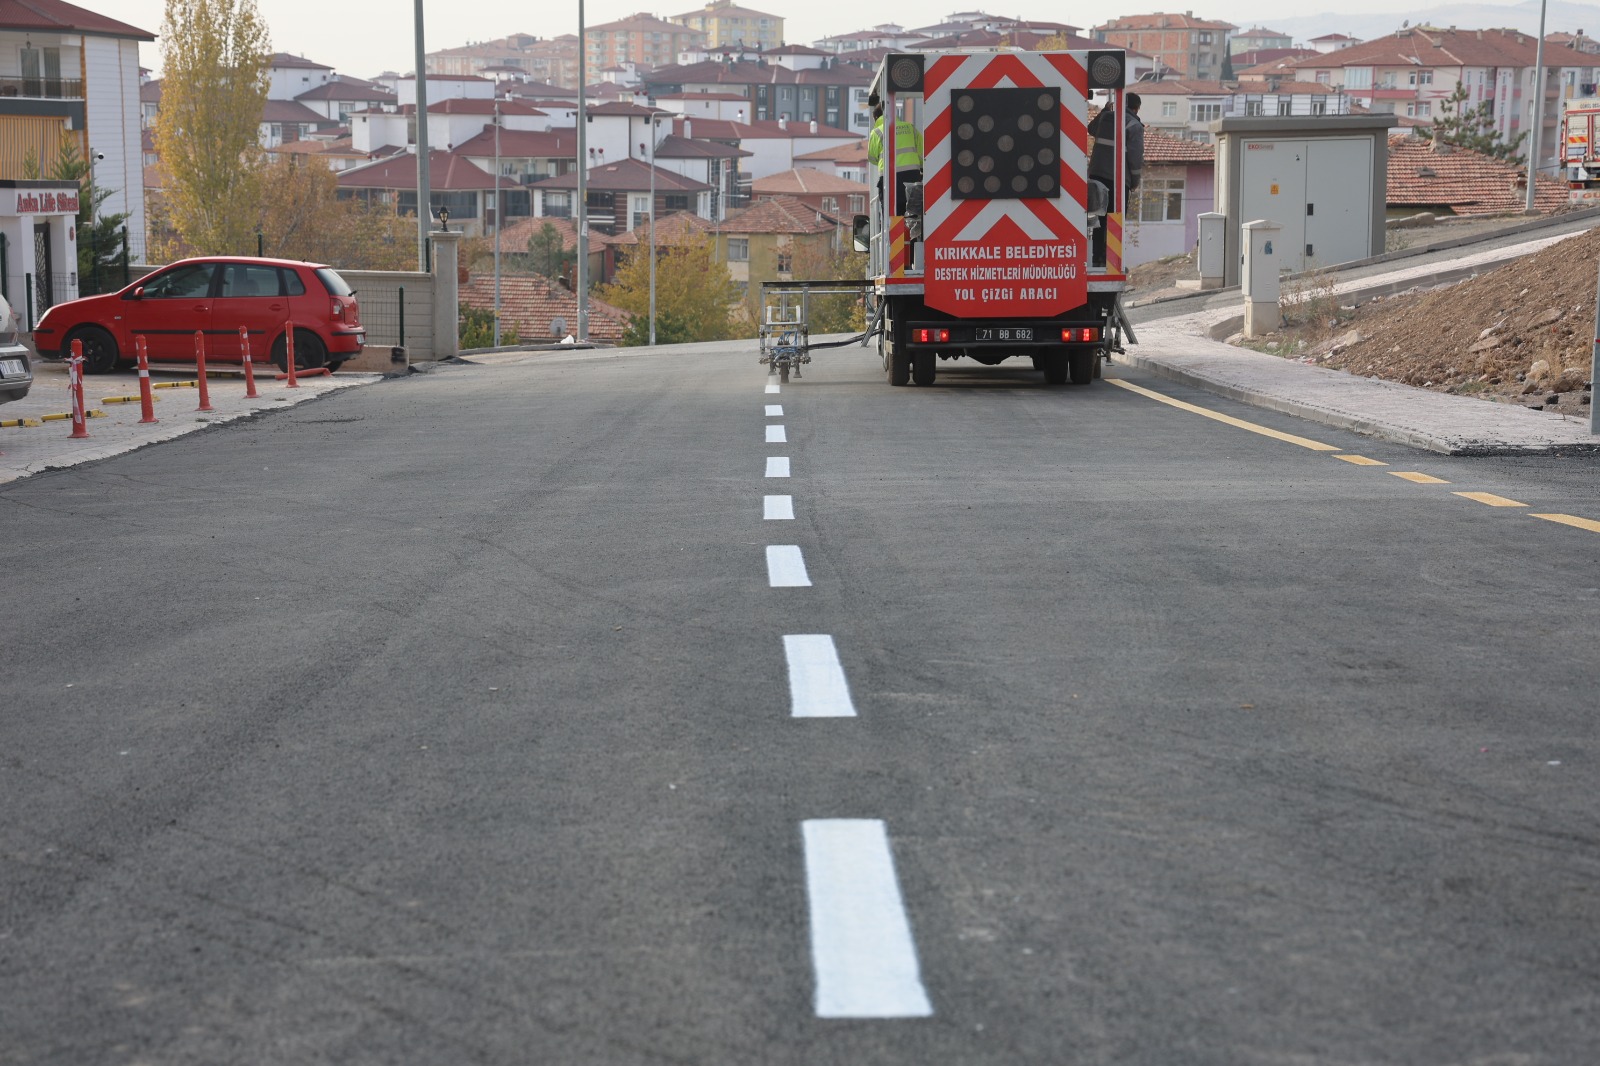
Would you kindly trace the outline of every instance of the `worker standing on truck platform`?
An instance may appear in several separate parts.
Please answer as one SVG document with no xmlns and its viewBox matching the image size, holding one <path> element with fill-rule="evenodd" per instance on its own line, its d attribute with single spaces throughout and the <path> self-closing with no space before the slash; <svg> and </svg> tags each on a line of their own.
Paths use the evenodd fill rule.
<svg viewBox="0 0 1600 1066">
<path fill-rule="evenodd" d="M 897 195 L 891 213 L 904 216 L 906 204 L 906 186 L 922 182 L 923 143 L 920 131 L 909 121 L 897 119 L 894 130 Z M 873 105 L 874 124 L 868 139 L 869 161 L 875 166 L 882 167 L 884 143 L 883 108 L 881 102 Z M 882 176 L 878 192 L 882 193 Z"/>
<path fill-rule="evenodd" d="M 1090 159 L 1089 175 L 1110 190 L 1115 188 L 1115 165 L 1114 142 L 1117 118 L 1110 100 L 1088 125 L 1088 132 L 1095 141 Z M 1128 92 L 1124 94 L 1125 189 L 1128 201 L 1141 181 L 1144 156 L 1144 127 L 1138 115 L 1142 100 L 1137 93 Z M 1103 218 L 1093 232 L 1092 261 L 1094 266 L 1104 266 L 1106 261 L 1106 224 Z"/>
</svg>

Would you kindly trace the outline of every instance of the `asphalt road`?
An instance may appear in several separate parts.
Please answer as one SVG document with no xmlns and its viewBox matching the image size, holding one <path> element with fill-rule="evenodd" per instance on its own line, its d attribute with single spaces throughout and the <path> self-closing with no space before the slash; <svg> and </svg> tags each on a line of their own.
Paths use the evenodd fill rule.
<svg viewBox="0 0 1600 1066">
<path fill-rule="evenodd" d="M 1600 461 L 1451 459 L 1381 444 L 1111 368 L 1125 382 L 1330 448 L 1266 436 L 1110 383 L 1047 389 L 1021 367 L 947 370 L 933 389 L 890 389 L 863 349 L 819 353 L 812 370 L 774 396 L 748 346 L 716 345 L 667 352 L 541 356 L 390 381 L 105 461 L 0 487 L 7 625 L 0 768 L 0 1063 L 735 1063 L 1562 1064 L 1591 1062 L 1600 1036 L 1600 780 L 1595 733 L 1600 533 L 1532 514 L 1600 519 Z M 1483 492 L 1528 506 L 1492 506 L 1454 493 Z"/>
</svg>

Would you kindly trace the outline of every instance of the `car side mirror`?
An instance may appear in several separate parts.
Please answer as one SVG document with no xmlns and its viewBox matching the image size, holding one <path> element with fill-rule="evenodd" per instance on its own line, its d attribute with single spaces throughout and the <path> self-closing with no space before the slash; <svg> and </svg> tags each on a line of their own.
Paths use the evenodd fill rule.
<svg viewBox="0 0 1600 1066">
<path fill-rule="evenodd" d="M 129 299 L 142 299 L 145 293 L 145 287 L 141 285 L 133 289 L 128 296 Z"/>
<path fill-rule="evenodd" d="M 852 244 L 855 252 L 868 252 L 870 248 L 870 219 L 868 215 L 858 214 L 852 217 Z"/>
</svg>

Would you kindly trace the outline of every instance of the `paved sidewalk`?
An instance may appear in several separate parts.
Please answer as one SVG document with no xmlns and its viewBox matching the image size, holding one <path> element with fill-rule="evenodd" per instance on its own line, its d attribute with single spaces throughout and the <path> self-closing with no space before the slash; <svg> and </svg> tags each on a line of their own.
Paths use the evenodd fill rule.
<svg viewBox="0 0 1600 1066">
<path fill-rule="evenodd" d="M 1242 296 L 1236 291 L 1135 308 L 1132 317 L 1139 341 L 1115 361 L 1250 404 L 1407 445 L 1447 454 L 1534 454 L 1600 452 L 1600 438 L 1590 433 L 1587 419 L 1431 391 L 1313 366 L 1212 340 L 1242 315 Z M 1398 261 L 1389 269 L 1360 268 L 1334 287 L 1340 295 L 1363 296 L 1460 278 L 1550 246 L 1573 235 L 1565 232 L 1475 251 L 1466 248 Z"/>
<path fill-rule="evenodd" d="M 319 375 L 300 379 L 298 388 L 292 390 L 273 378 L 274 367 L 256 377 L 258 399 L 245 399 L 246 386 L 242 378 L 208 375 L 208 390 L 213 412 L 198 413 L 198 391 L 192 388 L 156 389 L 155 424 L 140 424 L 140 403 L 100 404 L 105 396 L 138 395 L 138 379 L 132 372 L 85 377 L 85 407 L 105 411 L 105 417 L 88 419 L 89 440 L 70 440 L 71 421 L 53 421 L 29 428 L 0 428 L 0 484 L 50 469 L 68 467 L 119 454 L 258 413 L 310 401 L 333 391 L 383 380 L 382 375 L 341 372 L 331 376 Z M 25 399 L 0 405 L 0 420 L 37 419 L 43 414 L 70 412 L 65 363 L 34 361 L 35 385 Z M 183 373 L 152 374 L 152 381 L 194 380 L 191 370 Z"/>
</svg>

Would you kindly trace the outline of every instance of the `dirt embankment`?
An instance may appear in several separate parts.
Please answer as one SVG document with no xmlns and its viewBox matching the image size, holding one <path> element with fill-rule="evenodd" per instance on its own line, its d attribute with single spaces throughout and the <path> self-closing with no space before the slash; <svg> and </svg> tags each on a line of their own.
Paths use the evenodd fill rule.
<svg viewBox="0 0 1600 1066">
<path fill-rule="evenodd" d="M 1330 291 L 1338 277 L 1333 271 L 1284 282 L 1285 327 L 1263 339 L 1249 342 L 1252 348 L 1303 362 L 1435 390 L 1587 416 L 1592 345 L 1595 338 L 1596 264 L 1600 259 L 1599 228 L 1564 240 L 1546 249 L 1451 286 L 1375 299 L 1358 306 L 1344 304 Z"/>
</svg>

